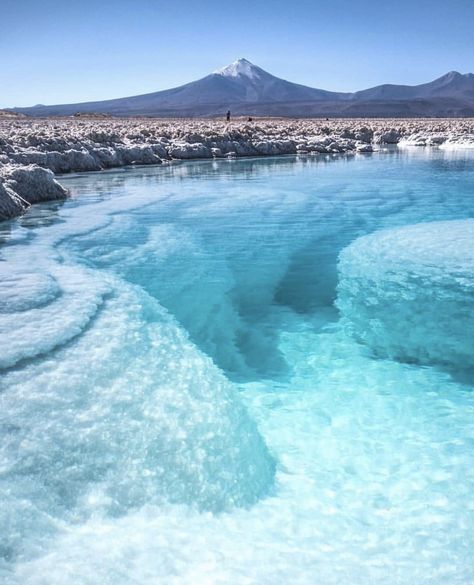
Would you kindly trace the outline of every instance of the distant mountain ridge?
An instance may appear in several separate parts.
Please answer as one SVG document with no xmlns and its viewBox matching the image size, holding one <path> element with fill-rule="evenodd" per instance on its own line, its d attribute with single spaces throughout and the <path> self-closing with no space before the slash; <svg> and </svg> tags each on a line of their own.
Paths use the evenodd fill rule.
<svg viewBox="0 0 474 585">
<path fill-rule="evenodd" d="M 440 97 L 451 98 L 474 100 L 474 74 L 470 73 L 462 74 L 456 71 L 452 71 L 431 82 L 415 86 L 397 85 L 387 84 L 356 92 L 353 94 L 353 99 L 360 100 L 389 99 L 405 100 L 406 99 L 427 99 Z"/>
<path fill-rule="evenodd" d="M 69 116 L 78 112 L 85 113 L 90 112 L 121 116 L 155 116 L 160 117 L 185 116 L 219 116 L 229 109 L 236 115 L 309 117 L 316 116 L 408 116 L 474 116 L 474 73 L 463 74 L 453 71 L 431 82 L 414 86 L 387 84 L 352 93 L 334 92 L 293 83 L 272 75 L 242 57 L 233 63 L 198 80 L 172 89 L 129 97 L 93 102 L 53 105 L 39 105 L 23 108 L 12 108 L 11 111 L 34 116 Z"/>
</svg>

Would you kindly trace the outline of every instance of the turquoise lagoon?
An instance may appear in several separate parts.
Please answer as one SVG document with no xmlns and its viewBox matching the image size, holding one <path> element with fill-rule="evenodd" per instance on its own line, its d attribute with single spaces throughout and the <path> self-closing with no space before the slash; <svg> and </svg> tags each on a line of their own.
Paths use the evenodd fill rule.
<svg viewBox="0 0 474 585">
<path fill-rule="evenodd" d="M 37 205 L 20 219 L 0 225 L 0 496 L 0 581 L 14 585 L 200 584 L 317 585 L 473 584 L 474 578 L 474 398 L 472 373 L 467 369 L 390 359 L 352 337 L 338 310 L 338 254 L 357 238 L 384 228 L 474 216 L 474 154 L 408 150 L 353 157 L 211 161 L 66 176 L 60 179 L 74 194 L 68 202 Z"/>
</svg>

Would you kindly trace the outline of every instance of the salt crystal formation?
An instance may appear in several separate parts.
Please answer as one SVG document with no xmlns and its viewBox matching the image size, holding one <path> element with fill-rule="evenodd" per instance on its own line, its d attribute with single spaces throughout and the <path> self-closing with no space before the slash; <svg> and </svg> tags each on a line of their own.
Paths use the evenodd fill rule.
<svg viewBox="0 0 474 585">
<path fill-rule="evenodd" d="M 426 364 L 441 364 L 463 370 L 474 368 L 474 219 L 417 224 L 378 232 L 359 238 L 342 251 L 339 262 L 340 279 L 337 304 L 351 332 L 380 355 L 405 361 Z"/>
<path fill-rule="evenodd" d="M 79 267 L 45 264 L 27 271 L 15 270 L 16 262 L 2 269 L 0 292 L 0 399 L 3 424 L 16 425 L 22 432 L 3 447 L 3 470 L 13 482 L 5 489 L 16 495 L 0 513 L 0 523 L 17 517 L 24 500 L 36 500 L 43 504 L 21 516 L 27 525 L 16 527 L 15 538 L 33 522 L 44 522 L 42 507 L 58 510 L 65 506 L 79 511 L 87 498 L 117 515 L 130 507 L 159 502 L 186 503 L 202 510 L 220 511 L 235 506 L 249 506 L 268 492 L 273 483 L 274 463 L 255 425 L 240 402 L 233 387 L 211 360 L 190 343 L 185 333 L 158 303 L 139 289 L 112 278 Z M 30 474 L 36 481 L 24 480 Z"/>
<path fill-rule="evenodd" d="M 0 220 L 12 218 L 24 212 L 31 203 L 66 197 L 66 192 L 45 169 L 57 173 L 93 171 L 134 164 L 147 165 L 179 160 L 208 158 L 289 155 L 348 155 L 369 153 L 386 145 L 415 146 L 442 146 L 446 148 L 465 148 L 474 145 L 474 124 L 469 120 L 457 119 L 443 120 L 391 119 L 378 120 L 344 119 L 327 121 L 319 119 L 299 120 L 257 120 L 251 123 L 238 120 L 231 124 L 213 120 L 103 119 L 85 118 L 49 119 L 4 118 L 0 120 Z"/>
<path fill-rule="evenodd" d="M 67 191 L 54 179 L 54 175 L 52 171 L 33 164 L 28 164 L 24 166 L 12 165 L 0 165 L 0 220 L 12 218 L 24 212 L 31 204 L 49 200 L 64 199 L 67 195 Z"/>
</svg>

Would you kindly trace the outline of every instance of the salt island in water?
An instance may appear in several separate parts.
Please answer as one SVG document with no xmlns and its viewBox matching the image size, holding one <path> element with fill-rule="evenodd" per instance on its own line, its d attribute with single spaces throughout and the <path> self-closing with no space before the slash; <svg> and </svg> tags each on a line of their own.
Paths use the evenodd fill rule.
<svg viewBox="0 0 474 585">
<path fill-rule="evenodd" d="M 0 575 L 9 585 L 182 584 L 196 583 L 277 585 L 296 584 L 468 585 L 474 581 L 474 197 L 473 125 L 471 120 L 377 120 L 214 122 L 164 122 L 140 120 L 10 120 L 0 123 L 0 196 L 2 217 L 18 217 L 0 224 L 0 496 Z"/>
</svg>

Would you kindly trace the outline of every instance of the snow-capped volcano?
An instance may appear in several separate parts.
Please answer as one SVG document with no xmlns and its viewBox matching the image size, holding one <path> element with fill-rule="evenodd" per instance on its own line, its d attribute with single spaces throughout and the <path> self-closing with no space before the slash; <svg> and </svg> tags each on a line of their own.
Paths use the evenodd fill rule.
<svg viewBox="0 0 474 585">
<path fill-rule="evenodd" d="M 311 102 L 317 100 L 327 100 L 340 99 L 341 94 L 320 90 L 289 82 L 274 76 L 241 57 L 233 63 L 198 80 L 173 89 L 142 95 L 98 102 L 92 102 L 67 105 L 49 106 L 15 109 L 25 113 L 38 116 L 59 115 L 69 115 L 79 112 L 102 112 L 115 115 L 159 115 L 163 116 L 190 115 L 220 115 L 228 109 L 233 111 L 241 105 L 262 103 L 271 104 L 282 102 Z"/>
<path fill-rule="evenodd" d="M 228 65 L 213 72 L 224 77 L 236 78 L 237 77 L 245 77 L 251 79 L 257 79 L 264 75 L 270 75 L 259 67 L 253 64 L 245 58 L 240 58 L 229 65 Z"/>
<path fill-rule="evenodd" d="M 272 103 L 286 101 L 302 101 L 328 99 L 338 99 L 341 94 L 312 88 L 290 82 L 274 76 L 244 58 L 240 58 L 227 66 L 217 70 L 211 75 L 218 76 L 229 84 L 229 88 L 234 100 L 236 95 L 240 95 L 240 100 L 248 103 L 263 102 Z"/>
<path fill-rule="evenodd" d="M 243 57 L 234 62 L 196 81 L 168 90 L 130 97 L 103 101 L 50 106 L 35 106 L 28 108 L 15 108 L 14 111 L 35 116 L 71 115 L 77 113 L 97 112 L 121 116 L 133 115 L 169 117 L 180 116 L 222 116 L 228 108 L 233 114 L 248 115 L 309 117 L 314 116 L 415 116 L 433 115 L 458 116 L 474 116 L 474 75 L 451 72 L 432 82 L 415 86 L 383 85 L 354 93 L 341 93 L 322 90 L 290 82 L 272 75 Z"/>
</svg>

